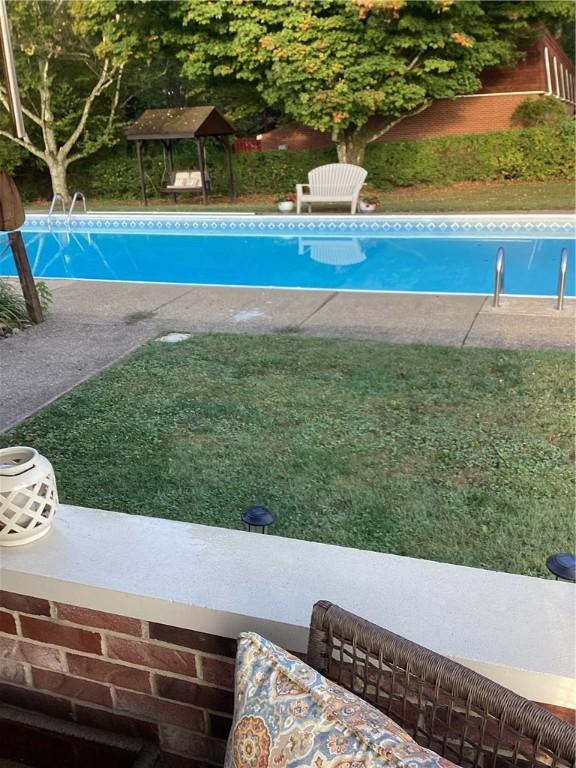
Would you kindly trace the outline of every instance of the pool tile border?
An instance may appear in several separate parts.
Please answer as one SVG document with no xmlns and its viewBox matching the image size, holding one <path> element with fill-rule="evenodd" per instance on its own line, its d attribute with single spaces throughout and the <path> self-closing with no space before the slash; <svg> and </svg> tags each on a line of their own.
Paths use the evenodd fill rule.
<svg viewBox="0 0 576 768">
<path fill-rule="evenodd" d="M 303 233 L 333 236 L 352 236 L 381 235 L 418 237 L 443 236 L 457 236 L 558 237 L 573 236 L 576 231 L 576 217 L 569 215 L 543 215 L 520 214 L 504 216 L 500 215 L 424 216 L 350 216 L 346 217 L 326 216 L 271 216 L 239 215 L 157 214 L 77 214 L 70 223 L 63 215 L 49 217 L 44 214 L 29 214 L 24 230 L 48 230 L 73 233 L 87 230 L 105 233 L 132 232 L 143 234 L 189 234 L 268 235 L 291 236 Z"/>
</svg>

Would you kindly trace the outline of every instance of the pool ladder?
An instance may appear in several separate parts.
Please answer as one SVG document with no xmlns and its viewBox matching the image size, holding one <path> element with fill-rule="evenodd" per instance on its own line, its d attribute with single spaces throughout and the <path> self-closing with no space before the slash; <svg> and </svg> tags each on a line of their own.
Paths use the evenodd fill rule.
<svg viewBox="0 0 576 768">
<path fill-rule="evenodd" d="M 57 203 L 60 202 L 62 206 L 62 213 L 64 216 L 66 212 L 65 209 L 65 202 L 63 196 L 59 193 L 55 193 L 52 197 L 51 202 L 48 213 L 48 221 L 50 222 L 52 216 Z"/>
<path fill-rule="evenodd" d="M 73 195 L 67 217 L 67 223 L 69 226 L 77 200 L 81 198 L 83 205 L 84 213 L 87 213 L 87 203 L 85 195 L 81 192 L 77 191 Z M 48 214 L 48 222 L 50 222 L 55 208 L 58 203 L 60 203 L 62 207 L 62 214 L 66 216 L 65 201 L 61 193 L 56 193 L 52 196 Z"/>
<path fill-rule="evenodd" d="M 87 213 L 87 204 L 85 195 L 82 192 L 76 191 L 73 195 L 70 207 L 68 213 L 67 224 L 70 225 L 72 215 L 75 206 L 78 199 L 81 199 L 83 204 L 84 213 Z"/>
<path fill-rule="evenodd" d="M 500 307 L 500 298 L 504 288 L 505 264 L 505 252 L 503 247 L 498 248 L 495 267 L 495 272 L 494 289 L 492 303 L 493 307 Z M 568 248 L 563 248 L 561 252 L 559 268 L 556 309 L 562 311 L 564 303 L 567 276 L 568 256 Z"/>
</svg>

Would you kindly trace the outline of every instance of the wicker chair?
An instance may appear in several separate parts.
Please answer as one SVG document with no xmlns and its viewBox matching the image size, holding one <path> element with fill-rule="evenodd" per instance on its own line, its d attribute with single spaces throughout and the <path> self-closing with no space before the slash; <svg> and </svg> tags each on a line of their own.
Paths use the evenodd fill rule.
<svg viewBox="0 0 576 768">
<path fill-rule="evenodd" d="M 401 725 L 417 742 L 465 768 L 508 768 L 512 766 L 523 768 L 567 768 L 573 765 L 576 755 L 576 729 L 548 711 L 461 665 L 360 618 L 328 602 L 322 601 L 314 606 L 311 623 L 307 662 L 322 674 L 368 701 Z"/>
</svg>

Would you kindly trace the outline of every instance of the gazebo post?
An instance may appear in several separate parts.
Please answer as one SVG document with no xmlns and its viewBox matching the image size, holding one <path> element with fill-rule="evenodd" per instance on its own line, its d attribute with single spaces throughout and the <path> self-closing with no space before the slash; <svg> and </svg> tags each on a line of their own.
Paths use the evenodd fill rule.
<svg viewBox="0 0 576 768">
<path fill-rule="evenodd" d="M 225 152 L 228 182 L 229 194 L 230 202 L 234 202 L 236 197 L 234 179 L 233 171 L 232 154 L 231 148 L 228 136 L 220 137 L 220 139 Z"/>
<path fill-rule="evenodd" d="M 146 189 L 143 160 L 142 151 L 142 142 L 137 140 L 136 143 L 136 147 L 138 162 L 139 172 L 140 186 L 142 198 L 145 206 L 149 205 L 148 204 Z"/>
<path fill-rule="evenodd" d="M 170 177 L 170 183 L 172 183 L 173 167 L 173 157 L 172 144 L 171 140 L 161 142 L 163 146 L 164 163 L 168 170 Z M 172 198 L 175 205 L 177 201 L 176 193 L 172 191 Z"/>
<path fill-rule="evenodd" d="M 168 144 L 168 148 L 170 167 L 170 171 L 172 172 L 174 171 L 173 150 L 173 141 L 169 139 Z"/>
<path fill-rule="evenodd" d="M 195 138 L 197 149 L 199 167 L 201 175 L 202 185 L 202 201 L 205 206 L 207 203 L 206 183 L 205 168 L 204 158 L 203 143 L 203 138 Z"/>
</svg>

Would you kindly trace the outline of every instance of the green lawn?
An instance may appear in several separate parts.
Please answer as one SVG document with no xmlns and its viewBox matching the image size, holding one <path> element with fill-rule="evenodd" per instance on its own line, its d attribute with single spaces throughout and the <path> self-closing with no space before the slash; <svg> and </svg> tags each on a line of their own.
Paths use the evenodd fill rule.
<svg viewBox="0 0 576 768">
<path fill-rule="evenodd" d="M 574 182 L 570 180 L 553 180 L 538 182 L 504 181 L 498 182 L 468 182 L 445 187 L 426 186 L 405 188 L 376 192 L 381 200 L 380 213 L 472 212 L 501 211 L 575 210 L 575 191 Z M 277 210 L 272 196 L 249 197 L 241 198 L 234 204 L 230 204 L 227 198 L 211 198 L 209 206 L 203 207 L 196 196 L 194 200 L 181 196 L 177 205 L 173 205 L 171 199 L 151 200 L 149 210 L 174 211 L 224 211 L 270 213 Z M 89 210 L 145 210 L 139 200 L 111 200 L 89 199 Z M 48 202 L 42 202 L 27 206 L 29 210 L 47 210 Z M 345 207 L 331 209 L 341 212 Z M 322 207 L 316 206 L 314 211 L 320 211 Z"/>
<path fill-rule="evenodd" d="M 545 575 L 544 561 L 551 552 L 570 550 L 573 534 L 573 438 L 574 372 L 572 355 L 560 353 L 392 346 L 376 342 L 304 339 L 294 336 L 199 335 L 179 344 L 149 343 L 125 361 L 82 386 L 0 438 L 0 444 L 32 444 L 53 461 L 63 502 L 237 528 L 242 510 L 255 502 L 269 506 L 277 516 L 275 534 L 533 575 Z"/>
</svg>

